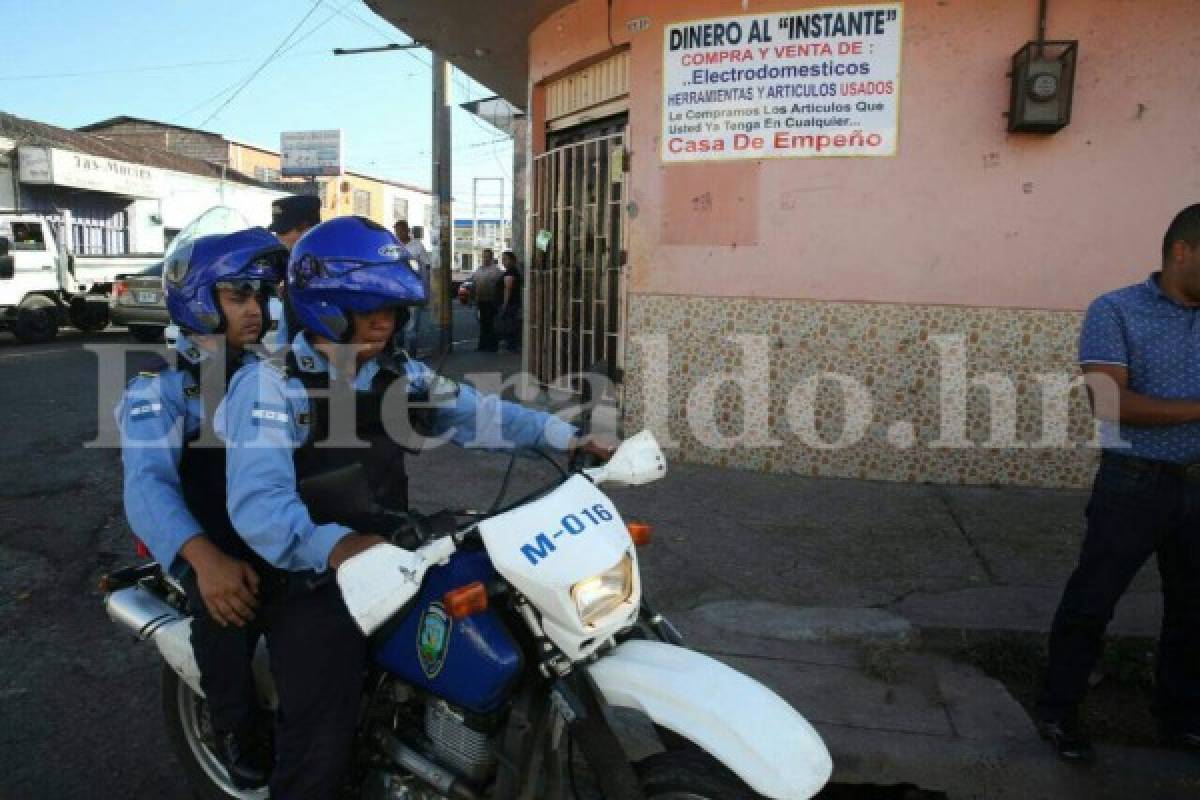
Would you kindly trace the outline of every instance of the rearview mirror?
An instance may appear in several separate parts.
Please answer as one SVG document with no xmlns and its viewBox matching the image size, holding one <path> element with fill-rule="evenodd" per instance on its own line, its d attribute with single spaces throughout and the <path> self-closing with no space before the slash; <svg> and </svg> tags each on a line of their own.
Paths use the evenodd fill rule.
<svg viewBox="0 0 1200 800">
<path fill-rule="evenodd" d="M 10 238 L 4 236 L 0 236 L 0 256 L 8 256 L 11 246 Z"/>
<path fill-rule="evenodd" d="M 599 467 L 584 470 L 583 473 L 597 485 L 604 483 L 628 486 L 642 485 L 657 480 L 665 475 L 667 471 L 666 459 L 652 432 L 645 430 L 621 443 L 608 463 Z"/>
</svg>

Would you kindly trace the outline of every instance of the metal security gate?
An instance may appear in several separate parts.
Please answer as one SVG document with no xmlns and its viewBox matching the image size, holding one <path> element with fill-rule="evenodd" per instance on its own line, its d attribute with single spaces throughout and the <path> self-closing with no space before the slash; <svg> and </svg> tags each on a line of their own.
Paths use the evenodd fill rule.
<svg viewBox="0 0 1200 800">
<path fill-rule="evenodd" d="M 530 370 L 543 385 L 579 391 L 578 376 L 602 358 L 607 363 L 610 380 L 620 383 L 623 354 L 621 336 L 624 312 L 625 223 L 625 125 L 623 121 L 608 124 L 607 131 L 593 129 L 559 136 L 558 141 L 569 141 L 535 158 L 531 197 L 530 229 L 535 242 L 530 279 L 529 335 Z"/>
</svg>

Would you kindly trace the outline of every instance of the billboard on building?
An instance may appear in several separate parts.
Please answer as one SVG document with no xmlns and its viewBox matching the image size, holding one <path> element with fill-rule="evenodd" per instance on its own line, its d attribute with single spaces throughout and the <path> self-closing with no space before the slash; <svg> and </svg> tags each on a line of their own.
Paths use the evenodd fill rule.
<svg viewBox="0 0 1200 800">
<path fill-rule="evenodd" d="M 282 176 L 286 177 L 307 176 L 337 176 L 343 172 L 342 155 L 342 130 L 338 130 L 298 131 L 281 133 Z"/>
<path fill-rule="evenodd" d="M 685 21 L 664 27 L 664 86 L 662 130 L 662 161 L 678 162 L 780 157 L 888 156 L 896 154 L 902 25 L 902 3 L 878 3 Z"/>
<path fill-rule="evenodd" d="M 34 145 L 23 145 L 18 150 L 19 178 L 21 183 L 52 185 L 104 192 L 133 197 L 157 198 L 163 196 L 163 171 L 157 168 L 79 152 Z"/>
</svg>

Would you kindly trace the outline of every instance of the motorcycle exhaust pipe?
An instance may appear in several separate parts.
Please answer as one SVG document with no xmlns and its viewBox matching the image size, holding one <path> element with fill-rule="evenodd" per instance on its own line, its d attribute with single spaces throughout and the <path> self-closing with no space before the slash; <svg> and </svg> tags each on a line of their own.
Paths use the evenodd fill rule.
<svg viewBox="0 0 1200 800">
<path fill-rule="evenodd" d="M 390 734 L 380 731 L 377 734 L 377 741 L 386 753 L 398 764 L 420 780 L 432 787 L 451 800 L 480 800 L 480 796 L 469 786 L 456 775 L 431 761 Z"/>
<path fill-rule="evenodd" d="M 200 673 L 191 644 L 191 619 L 183 614 L 149 591 L 139 585 L 110 592 L 105 599 L 105 608 L 111 619 L 129 630 L 141 641 L 153 639 L 163 659 L 198 695 L 204 696 L 200 684 Z"/>
<path fill-rule="evenodd" d="M 151 638 L 166 625 L 183 620 L 184 616 L 161 599 L 139 586 L 116 590 L 107 595 L 104 602 L 106 610 L 112 620 L 126 627 L 141 641 Z"/>
</svg>

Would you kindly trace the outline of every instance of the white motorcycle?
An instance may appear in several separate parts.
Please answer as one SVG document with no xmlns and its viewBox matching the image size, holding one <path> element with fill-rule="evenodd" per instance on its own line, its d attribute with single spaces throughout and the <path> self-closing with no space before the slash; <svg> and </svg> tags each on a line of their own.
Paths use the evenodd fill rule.
<svg viewBox="0 0 1200 800">
<path fill-rule="evenodd" d="M 711 658 L 684 648 L 676 630 L 643 600 L 636 543 L 644 530 L 627 526 L 600 485 L 640 486 L 665 476 L 666 461 L 652 434 L 644 432 L 624 441 L 606 465 L 564 473 L 552 486 L 492 514 L 406 515 L 393 540 L 406 546 L 378 545 L 342 564 L 336 576 L 349 610 L 371 643 L 372 663 L 361 719 L 349 797 L 377 800 L 573 797 L 583 780 L 605 798 L 736 800 L 760 797 L 797 800 L 813 797 L 831 777 L 832 759 L 819 736 L 804 718 L 768 688 Z M 153 564 L 113 573 L 105 603 L 112 618 L 157 645 L 164 659 L 164 704 L 169 732 L 193 785 L 202 797 L 264 797 L 266 792 L 235 789 L 213 748 L 181 590 Z M 654 737 L 656 753 L 633 762 L 621 740 L 616 709 L 632 710 Z M 274 693 L 261 647 L 257 673 L 264 707 L 273 708 Z"/>
</svg>

